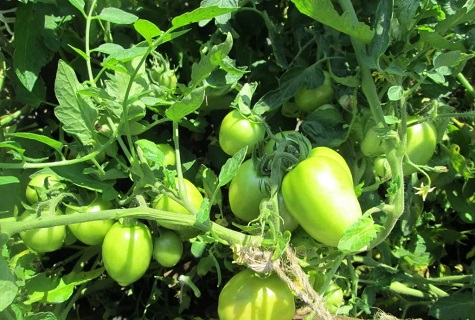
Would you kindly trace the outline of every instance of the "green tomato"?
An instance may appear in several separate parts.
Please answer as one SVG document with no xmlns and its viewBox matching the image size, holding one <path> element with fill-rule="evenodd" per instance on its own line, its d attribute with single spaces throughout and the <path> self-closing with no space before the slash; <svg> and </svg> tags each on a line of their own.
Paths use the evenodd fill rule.
<svg viewBox="0 0 475 320">
<path fill-rule="evenodd" d="M 281 223 L 281 227 L 282 231 L 288 231 L 293 232 L 298 226 L 299 225 L 296 219 L 291 215 L 284 202 L 282 194 L 279 192 L 277 196 L 278 196 L 278 200 L 279 212 L 281 219 L 282 217 Z"/>
<path fill-rule="evenodd" d="M 35 252 L 40 253 L 52 252 L 57 250 L 61 248 L 63 244 L 66 237 L 66 226 L 62 225 L 52 227 L 35 229 L 20 232 L 20 236 L 23 241 L 28 248 Z M 36 214 L 30 211 L 24 211 L 26 212 L 20 216 L 20 221 L 25 221 L 37 218 L 36 217 Z M 59 209 L 54 213 L 57 215 L 61 215 L 64 213 Z"/>
<path fill-rule="evenodd" d="M 131 284 L 141 278 L 147 270 L 151 261 L 153 248 L 153 242 L 148 226 L 138 221 L 133 225 L 124 225 L 118 222 L 113 225 L 105 237 L 102 246 L 102 257 L 104 266 L 110 277 L 116 281 L 119 285 L 124 286 Z"/>
<path fill-rule="evenodd" d="M 392 177 L 392 172 L 389 164 L 385 156 L 379 156 L 374 160 L 373 164 L 375 172 L 379 177 L 385 180 L 386 180 Z"/>
<path fill-rule="evenodd" d="M 183 245 L 179 235 L 175 232 L 165 229 L 161 229 L 159 236 L 154 239 L 153 250 L 153 257 L 161 266 L 166 267 L 172 267 L 176 265 L 180 260 L 183 254 Z"/>
<path fill-rule="evenodd" d="M 334 161 L 340 165 L 342 170 L 347 174 L 347 176 L 351 182 L 352 185 L 353 183 L 353 179 L 351 171 L 346 161 L 339 153 L 332 149 L 327 147 L 316 147 L 311 150 L 309 156 L 310 157 L 328 158 Z"/>
<path fill-rule="evenodd" d="M 384 142 L 379 135 L 380 134 L 376 131 L 378 127 L 373 125 L 366 133 L 361 144 L 361 150 L 363 154 L 367 157 L 375 157 L 380 155 L 384 153 Z"/>
<path fill-rule="evenodd" d="M 230 183 L 228 197 L 231 210 L 235 216 L 247 222 L 256 219 L 259 215 L 260 212 L 259 207 L 261 202 L 264 198 L 269 197 L 269 193 L 266 188 L 269 177 L 267 176 L 259 176 L 254 166 L 252 159 L 248 159 L 241 164 L 235 176 Z"/>
<path fill-rule="evenodd" d="M 347 173 L 338 161 L 328 157 L 309 157 L 301 162 L 285 175 L 282 184 L 282 193 L 285 204 L 292 215 L 306 232 L 316 240 L 329 246 L 337 246 L 346 229 L 363 215 L 351 181 Z"/>
<path fill-rule="evenodd" d="M 342 289 L 335 283 L 331 283 L 327 288 L 325 291 L 324 296 L 324 305 L 327 310 L 332 314 L 335 314 L 340 306 L 343 304 L 344 300 L 344 293 Z"/>
<path fill-rule="evenodd" d="M 272 274 L 266 277 L 262 277 L 249 269 L 247 269 L 236 274 L 229 280 L 220 293 L 218 301 L 218 313 L 220 320 L 289 320 L 293 319 L 295 311 L 295 303 L 293 293 L 288 287 L 276 274 Z"/>
<path fill-rule="evenodd" d="M 169 89 L 175 89 L 177 86 L 177 78 L 175 72 L 172 70 L 165 70 L 161 72 L 154 70 L 151 75 L 152 75 L 152 79 L 156 81 L 159 85 L 167 87 Z"/>
<path fill-rule="evenodd" d="M 247 154 L 251 153 L 258 142 L 262 141 L 264 139 L 265 131 L 265 127 L 260 123 L 249 120 L 242 115 L 239 110 L 235 109 L 225 116 L 222 121 L 219 132 L 219 143 L 223 151 L 227 154 L 232 156 L 241 149 L 247 146 Z"/>
<path fill-rule="evenodd" d="M 190 214 L 190 212 L 184 207 L 174 200 L 165 195 L 161 195 L 155 200 L 154 207 L 155 209 L 182 214 Z M 187 197 L 192 206 L 197 210 L 199 210 L 204 199 L 202 195 L 198 189 L 193 183 L 186 179 L 183 179 Z M 182 238 L 190 238 L 195 236 L 200 233 L 195 228 L 189 227 L 190 228 L 175 225 L 172 223 L 162 222 L 159 224 L 168 229 L 174 230 L 178 232 Z"/>
<path fill-rule="evenodd" d="M 334 91 L 332 86 L 331 77 L 327 71 L 323 71 L 324 75 L 324 79 L 323 83 L 319 86 L 315 88 L 310 89 L 305 86 L 300 88 L 297 92 L 294 97 L 295 103 L 300 111 L 308 113 L 312 112 L 321 106 L 325 104 L 330 103 L 333 99 L 334 95 Z"/>
<path fill-rule="evenodd" d="M 160 143 L 162 144 L 157 144 L 158 149 L 162 152 L 163 156 L 163 165 L 166 166 L 175 166 L 176 164 L 176 157 L 175 150 L 171 145 L 164 143 Z M 148 161 L 149 165 L 152 166 L 154 165 L 153 161 Z"/>
<path fill-rule="evenodd" d="M 25 194 L 27 199 L 30 204 L 36 204 L 39 200 L 38 193 L 48 189 L 59 182 L 59 177 L 53 174 L 47 174 L 43 173 L 34 176 L 30 181 L 27 186 Z M 40 188 L 42 190 L 36 190 Z"/>
<path fill-rule="evenodd" d="M 84 222 L 80 223 L 72 224 L 67 225 L 76 238 L 85 244 L 90 245 L 97 245 L 102 243 L 104 238 L 114 223 L 114 220 L 98 220 L 96 221 Z M 101 198 L 98 198 L 90 204 L 84 212 L 85 213 L 92 213 L 113 208 L 112 205 L 109 201 L 105 201 Z M 79 212 L 70 207 L 66 207 L 66 215 Z"/>
<path fill-rule="evenodd" d="M 414 163 L 418 165 L 423 165 L 427 164 L 434 154 L 436 149 L 437 141 L 437 132 L 432 123 L 424 122 L 412 126 L 408 126 L 407 131 L 407 140 L 406 153 L 409 159 Z M 416 169 L 406 163 L 403 167 L 404 175 L 408 175 L 416 171 Z M 418 118 L 411 118 L 408 122 L 408 124 L 415 122 Z"/>
</svg>

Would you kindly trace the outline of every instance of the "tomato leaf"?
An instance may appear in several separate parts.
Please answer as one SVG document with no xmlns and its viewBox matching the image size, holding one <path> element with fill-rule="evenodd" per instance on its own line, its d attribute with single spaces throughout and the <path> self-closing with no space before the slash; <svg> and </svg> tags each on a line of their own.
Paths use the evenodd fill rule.
<svg viewBox="0 0 475 320">
<path fill-rule="evenodd" d="M 391 30 L 390 25 L 393 12 L 393 0 L 381 0 L 378 5 L 375 19 L 373 28 L 375 33 L 373 38 L 368 48 L 368 54 L 371 61 L 371 66 L 381 69 L 379 64 L 379 60 L 381 56 L 385 53 L 389 45 L 390 39 L 390 34 Z"/>
<path fill-rule="evenodd" d="M 8 136 L 33 140 L 40 142 L 49 146 L 54 149 L 58 152 L 61 152 L 63 145 L 61 142 L 46 136 L 39 134 L 24 132 L 17 132 L 15 133 L 10 133 L 6 135 Z"/>
<path fill-rule="evenodd" d="M 348 228 L 345 232 L 343 236 L 340 240 L 338 245 L 338 249 L 345 253 L 353 253 L 360 252 L 366 250 L 369 246 L 372 240 L 376 238 L 378 232 L 384 229 L 382 226 L 375 224 L 372 218 L 368 217 L 362 217 L 355 223 Z"/>
<path fill-rule="evenodd" d="M 152 38 L 156 37 L 162 34 L 163 32 L 153 23 L 147 20 L 143 19 L 137 19 L 139 20 L 135 21 L 134 26 L 135 29 L 151 46 L 152 42 Z"/>
<path fill-rule="evenodd" d="M 18 291 L 18 287 L 15 283 L 15 278 L 11 272 L 8 264 L 2 256 L 0 256 L 0 289 L 2 293 L 0 299 L 0 312 L 7 308 L 14 300 L 16 295 Z"/>
<path fill-rule="evenodd" d="M 14 176 L 1 176 L 0 179 L 0 185 L 12 184 L 13 183 L 18 183 L 20 182 L 18 178 Z"/>
<path fill-rule="evenodd" d="M 180 122 L 183 118 L 197 110 L 203 102 L 205 95 L 205 87 L 200 87 L 195 89 L 185 96 L 180 100 L 171 105 L 172 106 L 165 111 L 166 116 L 172 121 L 176 122 Z"/>
<path fill-rule="evenodd" d="M 110 7 L 105 7 L 101 12 L 98 17 L 99 19 L 107 21 L 112 23 L 119 24 L 131 24 L 135 22 L 138 18 L 136 15 L 126 12 L 118 8 Z"/>
<path fill-rule="evenodd" d="M 180 27 L 185 26 L 192 23 L 213 18 L 221 15 L 235 11 L 239 8 L 235 7 L 230 8 L 230 7 L 225 8 L 216 6 L 209 6 L 207 7 L 201 7 L 194 10 L 190 12 L 187 12 L 179 16 L 172 19 L 172 28 L 169 30 L 174 30 Z"/>
<path fill-rule="evenodd" d="M 84 10 L 85 4 L 84 0 L 69 0 L 70 3 L 77 9 L 82 13 L 85 15 L 85 11 Z"/>
<path fill-rule="evenodd" d="M 430 308 L 428 314 L 438 319 L 450 320 L 463 319 L 468 319 L 472 317 L 475 313 L 475 298 L 471 292 L 458 292 L 460 293 L 455 293 L 448 296 L 439 298 Z"/>
<path fill-rule="evenodd" d="M 241 164 L 244 160 L 247 152 L 247 146 L 240 150 L 231 157 L 226 162 L 221 169 L 219 175 L 219 182 L 218 186 L 220 187 L 224 186 L 230 182 L 236 174 Z"/>
</svg>

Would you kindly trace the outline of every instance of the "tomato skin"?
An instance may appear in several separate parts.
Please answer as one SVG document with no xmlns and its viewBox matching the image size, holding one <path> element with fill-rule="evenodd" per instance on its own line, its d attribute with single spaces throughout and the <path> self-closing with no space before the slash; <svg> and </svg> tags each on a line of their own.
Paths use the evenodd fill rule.
<svg viewBox="0 0 475 320">
<path fill-rule="evenodd" d="M 247 222 L 257 218 L 260 212 L 259 207 L 261 202 L 264 198 L 269 197 L 269 193 L 266 189 L 266 184 L 269 178 L 268 176 L 259 176 L 254 166 L 252 159 L 248 159 L 241 164 L 235 176 L 230 183 L 228 196 L 231 210 L 235 216 Z"/>
<path fill-rule="evenodd" d="M 412 126 L 408 126 L 407 131 L 407 139 L 406 154 L 412 162 L 418 165 L 423 165 L 427 164 L 434 154 L 436 149 L 437 141 L 437 132 L 432 123 L 424 122 Z M 403 167 L 404 176 L 416 172 L 416 169 L 406 163 Z M 407 122 L 410 123 L 417 121 L 417 118 L 412 118 Z"/>
<path fill-rule="evenodd" d="M 40 253 L 52 252 L 57 250 L 61 248 L 63 244 L 66 237 L 66 227 L 63 225 L 53 227 L 36 229 L 25 231 L 20 232 L 20 236 L 27 247 L 33 251 Z M 36 218 L 36 214 L 30 211 L 25 211 L 25 213 L 21 215 L 20 219 L 21 221 L 28 220 Z M 64 213 L 59 209 L 54 213 L 57 215 L 61 215 Z"/>
<path fill-rule="evenodd" d="M 26 198 L 30 204 L 36 204 L 39 200 L 38 195 L 34 187 L 42 188 L 46 187 L 50 187 L 54 185 L 59 182 L 59 177 L 53 174 L 49 174 L 43 173 L 44 174 L 39 174 L 33 177 L 29 182 L 26 189 L 25 194 Z"/>
<path fill-rule="evenodd" d="M 342 170 L 344 170 L 347 174 L 347 176 L 351 182 L 352 185 L 353 183 L 353 179 L 351 171 L 346 161 L 339 153 L 332 149 L 327 147 L 315 147 L 317 148 L 313 148 L 310 152 L 309 157 L 320 157 L 329 158 L 329 159 L 334 161 L 341 166 Z"/>
<path fill-rule="evenodd" d="M 159 236 L 154 239 L 153 248 L 153 257 L 161 266 L 166 267 L 173 267 L 180 261 L 183 254 L 183 245 L 179 235 L 173 231 L 162 228 Z"/>
<path fill-rule="evenodd" d="M 265 129 L 261 123 L 251 121 L 242 115 L 238 109 L 234 109 L 225 116 L 222 121 L 219 132 L 219 143 L 223 151 L 227 154 L 232 156 L 238 151 L 248 145 L 247 154 L 250 154 L 253 150 L 256 144 L 264 139 Z"/>
<path fill-rule="evenodd" d="M 318 241 L 329 246 L 337 246 L 346 229 L 363 215 L 353 187 L 348 175 L 337 161 L 326 157 L 309 157 L 301 162 L 285 175 L 282 184 L 282 192 L 286 206 L 290 212 L 308 234 Z"/>
<path fill-rule="evenodd" d="M 325 291 L 324 296 L 324 305 L 327 310 L 332 314 L 335 314 L 340 306 L 343 304 L 344 300 L 344 293 L 342 289 L 335 283 L 331 283 L 327 288 Z"/>
<path fill-rule="evenodd" d="M 293 319 L 295 311 L 295 305 L 293 293 L 284 282 L 275 274 L 262 278 L 249 268 L 234 275 L 226 284 L 220 293 L 218 303 L 218 314 L 220 320 L 289 320 Z"/>
<path fill-rule="evenodd" d="M 135 225 L 124 225 L 119 222 L 114 223 L 114 224 L 106 235 L 102 245 L 102 257 L 104 266 L 110 277 L 116 281 L 119 285 L 124 286 L 128 285 L 136 281 L 142 277 L 148 268 L 152 258 L 153 244 L 152 238 L 149 230 L 147 226 L 141 222 L 137 221 Z"/>
<path fill-rule="evenodd" d="M 323 71 L 324 75 L 324 82 L 319 86 L 313 89 L 309 89 L 305 86 L 300 88 L 297 92 L 294 97 L 295 102 L 299 110 L 304 111 L 302 112 L 310 113 L 318 108 L 323 105 L 329 103 L 333 100 L 334 94 L 334 90 L 332 86 L 331 77 L 327 71 Z"/>
<path fill-rule="evenodd" d="M 95 221 L 85 222 L 74 224 L 69 224 L 68 227 L 75 237 L 79 240 L 85 244 L 90 245 L 98 245 L 102 243 L 104 238 L 114 223 L 114 220 L 99 220 Z M 89 213 L 90 214 L 100 211 L 110 209 L 112 208 L 112 203 L 105 201 L 101 198 L 98 198 L 90 204 L 84 213 L 85 214 Z M 66 207 L 66 214 L 76 213 L 77 212 L 74 208 Z"/>
<path fill-rule="evenodd" d="M 367 157 L 375 157 L 380 155 L 384 153 L 384 142 L 381 138 L 376 130 L 378 126 L 372 126 L 366 133 L 361 144 L 361 150 L 363 154 Z"/>
</svg>

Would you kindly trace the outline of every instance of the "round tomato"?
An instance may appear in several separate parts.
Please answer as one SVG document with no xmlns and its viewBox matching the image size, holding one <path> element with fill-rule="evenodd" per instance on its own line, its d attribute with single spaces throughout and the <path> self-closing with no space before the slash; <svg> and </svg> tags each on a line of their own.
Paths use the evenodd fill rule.
<svg viewBox="0 0 475 320">
<path fill-rule="evenodd" d="M 154 239 L 153 250 L 153 257 L 161 266 L 166 267 L 172 267 L 176 265 L 180 260 L 183 254 L 183 245 L 179 235 L 173 231 L 162 228 L 159 236 Z"/>
<path fill-rule="evenodd" d="M 306 145 L 307 151 L 310 151 L 312 148 L 311 142 L 304 136 L 300 133 L 296 131 L 292 130 L 287 130 L 289 131 L 285 131 L 279 132 L 275 134 L 275 138 L 278 140 L 290 140 L 290 139 L 294 140 L 301 139 L 304 144 Z M 276 150 L 278 142 L 272 139 L 265 144 L 264 149 L 265 154 L 269 154 Z"/>
<path fill-rule="evenodd" d="M 27 247 L 34 251 L 39 253 L 52 252 L 57 250 L 61 248 L 63 244 L 66 237 L 66 228 L 63 224 L 59 226 L 57 226 L 46 228 L 42 228 L 24 231 L 20 232 L 20 236 L 23 241 Z M 27 211 L 21 215 L 20 220 L 23 221 L 37 218 L 35 214 L 31 211 Z M 63 215 L 62 211 L 58 209 L 55 213 L 57 215 Z"/>
<path fill-rule="evenodd" d="M 380 156 L 375 159 L 373 163 L 375 172 L 378 176 L 385 180 L 391 178 L 392 174 L 390 166 L 385 156 Z"/>
<path fill-rule="evenodd" d="M 293 293 L 288 287 L 275 273 L 268 276 L 261 276 L 249 269 L 247 269 L 236 274 L 229 280 L 220 293 L 218 301 L 218 313 L 220 320 L 289 320 L 293 319 L 295 311 L 295 303 Z"/>
<path fill-rule="evenodd" d="M 254 166 L 252 159 L 248 159 L 241 164 L 235 176 L 230 183 L 228 197 L 231 210 L 235 216 L 247 222 L 256 219 L 259 215 L 260 212 L 259 207 L 261 202 L 264 198 L 269 197 L 269 193 L 266 188 L 269 177 L 267 176 L 259 176 Z"/>
<path fill-rule="evenodd" d="M 329 158 L 329 159 L 334 161 L 341 166 L 342 170 L 346 173 L 351 182 L 352 185 L 353 183 L 353 179 L 351 171 L 346 161 L 339 153 L 332 149 L 327 147 L 315 147 L 317 148 L 313 148 L 310 152 L 309 157 L 320 157 Z"/>
<path fill-rule="evenodd" d="M 325 307 L 330 313 L 335 314 L 340 306 L 343 304 L 344 300 L 344 293 L 342 289 L 335 283 L 331 283 L 327 288 L 325 291 L 324 296 L 324 305 Z"/>
<path fill-rule="evenodd" d="M 116 281 L 119 285 L 124 286 L 128 285 L 136 281 L 142 277 L 148 268 L 151 261 L 153 248 L 153 242 L 148 226 L 136 220 L 135 224 L 128 225 L 124 225 L 117 221 L 105 236 L 102 246 L 102 257 L 104 266 L 110 277 Z"/>
<path fill-rule="evenodd" d="M 36 204 L 39 200 L 38 193 L 48 189 L 52 186 L 59 182 L 59 177 L 53 174 L 49 174 L 41 173 L 43 174 L 38 174 L 33 177 L 28 184 L 25 192 L 26 198 L 31 204 Z"/>
<path fill-rule="evenodd" d="M 363 215 L 351 181 L 339 162 L 329 157 L 309 157 L 301 162 L 285 175 L 282 184 L 282 193 L 285 204 L 289 211 L 307 233 L 315 239 L 329 246 L 337 246 L 345 230 Z"/>
<path fill-rule="evenodd" d="M 165 195 L 160 195 L 156 200 L 154 204 L 154 208 L 160 210 L 182 214 L 190 214 L 190 212 L 184 207 L 174 200 Z M 183 179 L 187 197 L 192 206 L 198 211 L 204 199 L 202 195 L 198 189 L 193 183 L 186 179 Z M 165 227 L 165 228 L 175 230 L 179 233 L 182 238 L 190 238 L 199 234 L 199 231 L 191 227 L 187 228 L 182 226 L 177 226 L 172 223 L 162 222 L 159 224 Z"/>
<path fill-rule="evenodd" d="M 310 113 L 315 110 L 319 107 L 332 101 L 334 96 L 334 90 L 332 86 L 331 77 L 327 71 L 323 71 L 324 76 L 324 80 L 322 84 L 315 88 L 308 88 L 305 86 L 300 88 L 297 92 L 294 97 L 295 102 L 299 110 L 305 112 Z"/>
<path fill-rule="evenodd" d="M 363 154 L 367 157 L 375 157 L 380 155 L 384 153 L 384 145 L 383 140 L 380 136 L 377 130 L 378 126 L 374 126 L 367 131 L 365 135 L 361 144 L 361 150 Z"/>
<path fill-rule="evenodd" d="M 406 153 L 409 159 L 416 165 L 423 165 L 427 164 L 434 154 L 436 149 L 437 141 L 437 132 L 434 126 L 428 122 L 425 122 L 407 127 L 407 140 Z M 410 174 L 416 171 L 416 169 L 406 163 L 403 167 L 404 176 Z M 410 124 L 418 120 L 417 118 L 411 118 L 407 123 Z"/>
<path fill-rule="evenodd" d="M 241 149 L 247 146 L 247 154 L 250 154 L 253 150 L 256 144 L 264 139 L 265 131 L 263 124 L 253 121 L 244 117 L 239 110 L 235 109 L 225 116 L 222 121 L 219 132 L 219 143 L 223 151 L 227 154 L 232 156 Z"/>
<path fill-rule="evenodd" d="M 175 72 L 172 70 L 164 70 L 160 72 L 156 70 L 153 70 L 151 74 L 153 80 L 155 80 L 159 85 L 167 87 L 169 89 L 175 89 L 177 86 L 177 78 Z"/>
<path fill-rule="evenodd" d="M 67 225 L 76 238 L 85 244 L 90 245 L 97 245 L 102 243 L 104 238 L 114 223 L 114 220 L 98 220 L 96 221 L 84 222 L 80 223 L 72 224 Z M 92 213 L 104 210 L 111 209 L 113 205 L 109 202 L 105 201 L 101 198 L 98 198 L 88 206 L 84 213 Z M 74 209 L 70 207 L 66 207 L 66 214 L 70 214 L 78 212 Z"/>
</svg>

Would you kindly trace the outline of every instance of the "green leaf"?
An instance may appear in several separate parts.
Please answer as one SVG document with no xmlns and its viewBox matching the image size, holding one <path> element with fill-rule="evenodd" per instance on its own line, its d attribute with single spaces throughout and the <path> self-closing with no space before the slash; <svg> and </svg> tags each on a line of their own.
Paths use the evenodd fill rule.
<svg viewBox="0 0 475 320">
<path fill-rule="evenodd" d="M 18 287 L 15 283 L 15 278 L 12 274 L 10 270 L 9 266 L 6 260 L 0 255 L 0 293 L 1 291 L 0 300 L 0 312 L 7 308 L 14 300 L 16 296 L 18 291 Z"/>
<path fill-rule="evenodd" d="M 397 85 L 399 86 L 391 86 L 388 90 L 388 96 L 389 100 L 394 101 L 398 101 L 403 98 L 404 92 L 402 86 Z"/>
<path fill-rule="evenodd" d="M 165 112 L 166 115 L 171 121 L 180 122 L 183 118 L 197 110 L 200 107 L 204 100 L 205 92 L 205 87 L 200 87 L 195 89 L 185 96 L 180 100 L 172 104 Z"/>
<path fill-rule="evenodd" d="M 200 8 L 216 6 L 222 8 L 235 8 L 239 7 L 239 1 L 237 0 L 203 0 L 200 4 Z M 214 17 L 215 21 L 216 19 L 216 24 L 220 24 L 223 25 L 227 23 L 231 18 L 232 17 L 231 13 L 227 13 Z M 199 21 L 199 25 L 201 26 L 205 26 L 210 20 L 211 22 L 211 18 L 209 19 L 204 19 Z"/>
<path fill-rule="evenodd" d="M 205 167 L 202 173 L 202 178 L 204 191 L 207 196 L 207 198 L 211 199 L 216 192 L 214 204 L 212 205 L 217 204 L 220 208 L 222 205 L 222 195 L 220 187 L 218 178 L 214 172 L 210 169 Z"/>
<path fill-rule="evenodd" d="M 200 206 L 200 208 L 196 215 L 196 221 L 199 223 L 208 223 L 210 219 L 210 200 L 207 198 L 205 198 L 202 202 Z"/>
<path fill-rule="evenodd" d="M 276 27 L 269 17 L 266 11 L 262 11 L 262 16 L 268 30 L 269 37 L 277 64 L 284 69 L 287 69 L 289 66 L 284 53 L 285 53 L 283 42 L 282 43 L 283 36 L 278 32 Z"/>
<path fill-rule="evenodd" d="M 380 0 L 378 6 L 373 27 L 374 31 L 374 36 L 369 46 L 368 50 L 368 54 L 372 60 L 372 65 L 376 66 L 378 69 L 382 69 L 379 66 L 379 61 L 380 57 L 384 54 L 389 45 L 390 39 L 390 33 L 391 29 L 390 25 L 393 12 L 393 0 Z"/>
<path fill-rule="evenodd" d="M 319 22 L 329 26 L 352 37 L 360 40 L 367 44 L 371 42 L 373 38 L 373 33 L 368 25 L 362 22 L 358 22 L 355 26 L 349 14 L 344 13 L 340 16 L 333 6 L 331 0 L 292 0 L 292 1 L 300 12 Z"/>
<path fill-rule="evenodd" d="M 152 42 L 152 38 L 156 37 L 162 34 L 163 32 L 153 23 L 147 20 L 143 19 L 137 19 L 139 20 L 135 21 L 134 26 L 135 29 L 151 46 Z"/>
<path fill-rule="evenodd" d="M 59 106 L 55 108 L 54 112 L 59 121 L 63 124 L 63 130 L 78 137 L 81 142 L 85 145 L 90 145 L 95 141 L 93 133 L 95 129 L 94 124 L 97 118 L 98 113 L 91 102 L 88 97 L 81 97 L 76 93 L 84 87 L 77 80 L 74 70 L 65 62 L 60 59 L 58 67 L 55 84 L 55 93 L 59 103 Z"/>
<path fill-rule="evenodd" d="M 21 181 L 16 177 L 14 176 L 0 176 L 0 185 L 4 185 L 18 183 Z"/>
<path fill-rule="evenodd" d="M 236 174 L 241 164 L 244 160 L 246 156 L 247 150 L 247 146 L 237 152 L 230 158 L 226 162 L 222 167 L 219 174 L 219 182 L 218 186 L 220 187 L 224 186 L 230 182 Z"/>
<path fill-rule="evenodd" d="M 138 18 L 138 17 L 133 14 L 124 11 L 118 8 L 110 7 L 105 7 L 101 12 L 98 17 L 99 19 L 107 21 L 112 23 L 119 24 L 131 24 L 135 22 Z"/>
<path fill-rule="evenodd" d="M 39 14 L 35 5 L 31 3 L 24 5 L 19 5 L 16 11 L 15 30 L 15 50 L 13 56 L 13 64 L 17 77 L 28 91 L 32 92 L 42 67 L 45 66 L 50 59 L 51 55 L 42 37 L 42 29 L 45 23 L 45 18 L 43 14 Z"/>
<path fill-rule="evenodd" d="M 454 293 L 449 296 L 439 298 L 430 308 L 428 314 L 437 319 L 448 320 L 471 319 L 475 313 L 475 298 L 471 292 L 457 292 L 459 293 Z"/>
<path fill-rule="evenodd" d="M 348 228 L 345 232 L 343 236 L 340 240 L 338 245 L 338 249 L 345 253 L 354 253 L 363 251 L 367 249 L 371 243 L 372 240 L 376 238 L 378 232 L 385 228 L 381 226 L 374 223 L 373 219 L 370 217 L 362 217 L 355 223 Z"/>
<path fill-rule="evenodd" d="M 333 148 L 339 147 L 346 139 L 348 129 L 345 121 L 340 111 L 335 106 L 327 104 L 327 105 L 322 106 L 307 116 L 301 125 L 302 131 L 306 133 L 311 141 L 317 145 Z"/>
<path fill-rule="evenodd" d="M 467 8 L 468 4 L 472 1 L 467 1 L 466 5 L 455 13 L 455 14 L 447 16 L 446 18 L 438 22 L 434 30 L 441 35 L 443 35 L 450 29 L 457 25 L 459 25 L 468 21 L 473 21 L 475 18 L 475 7 Z"/>
<path fill-rule="evenodd" d="M 84 7 L 85 7 L 85 3 L 84 0 L 69 0 L 70 3 L 77 9 L 82 13 L 85 14 Z"/>
<path fill-rule="evenodd" d="M 153 142 L 145 139 L 140 139 L 135 142 L 135 143 L 142 151 L 144 158 L 156 164 L 161 166 L 163 164 L 164 158 L 163 152 L 160 150 L 156 143 Z"/>
<path fill-rule="evenodd" d="M 24 132 L 18 132 L 14 133 L 11 133 L 7 134 L 7 136 L 20 138 L 34 140 L 40 142 L 49 146 L 59 152 L 61 152 L 62 147 L 63 149 L 63 144 L 59 141 L 53 139 L 49 137 L 39 134 Z"/>
<path fill-rule="evenodd" d="M 172 19 L 172 28 L 169 30 L 173 30 L 186 25 L 203 20 L 211 19 L 218 16 L 236 11 L 239 7 L 227 8 L 223 8 L 215 6 L 210 6 L 208 7 L 201 7 L 194 10 L 190 12 L 187 12 L 179 16 Z"/>
<path fill-rule="evenodd" d="M 191 247 L 191 251 L 192 255 L 196 258 L 198 258 L 202 256 L 206 248 L 207 244 L 204 242 L 198 241 L 196 241 L 192 243 Z"/>
</svg>

